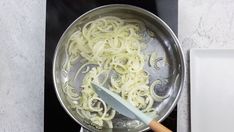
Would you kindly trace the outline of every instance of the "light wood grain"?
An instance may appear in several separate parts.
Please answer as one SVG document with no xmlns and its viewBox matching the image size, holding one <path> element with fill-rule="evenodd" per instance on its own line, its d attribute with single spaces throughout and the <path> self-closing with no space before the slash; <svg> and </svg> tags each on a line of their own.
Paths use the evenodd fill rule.
<svg viewBox="0 0 234 132">
<path fill-rule="evenodd" d="M 149 123 L 149 127 L 155 132 L 172 132 L 172 131 L 160 123 L 154 120 L 153 120 Z"/>
</svg>

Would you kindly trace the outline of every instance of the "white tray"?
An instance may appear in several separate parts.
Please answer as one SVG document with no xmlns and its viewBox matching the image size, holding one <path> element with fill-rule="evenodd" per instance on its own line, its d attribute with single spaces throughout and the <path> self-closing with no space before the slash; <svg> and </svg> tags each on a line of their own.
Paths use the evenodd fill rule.
<svg viewBox="0 0 234 132">
<path fill-rule="evenodd" d="M 234 49 L 194 49 L 190 51 L 190 72 L 191 88 L 190 93 L 191 91 L 191 132 L 234 132 Z"/>
</svg>

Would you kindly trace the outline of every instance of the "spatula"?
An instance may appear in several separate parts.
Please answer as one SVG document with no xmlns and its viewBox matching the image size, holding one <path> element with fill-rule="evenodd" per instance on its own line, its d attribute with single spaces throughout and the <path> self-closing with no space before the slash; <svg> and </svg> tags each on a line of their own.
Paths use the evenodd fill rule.
<svg viewBox="0 0 234 132">
<path fill-rule="evenodd" d="M 155 120 L 151 117 L 148 116 L 139 110 L 131 104 L 125 100 L 123 99 L 118 95 L 109 90 L 108 89 L 93 82 L 91 83 L 94 90 L 98 95 L 101 98 L 110 106 L 121 114 L 126 116 L 132 119 L 136 119 L 140 120 L 150 127 L 153 131 L 158 132 L 173 132 L 167 128 L 160 123 Z"/>
</svg>

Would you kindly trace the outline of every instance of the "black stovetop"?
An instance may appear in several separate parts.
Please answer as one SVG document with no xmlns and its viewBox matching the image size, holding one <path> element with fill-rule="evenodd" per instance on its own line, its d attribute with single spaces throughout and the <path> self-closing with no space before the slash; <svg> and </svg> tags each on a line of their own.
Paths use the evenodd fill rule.
<svg viewBox="0 0 234 132">
<path fill-rule="evenodd" d="M 45 54 L 45 97 L 44 120 L 44 131 L 47 132 L 58 130 L 60 131 L 73 132 L 78 132 L 81 126 L 74 121 L 65 111 L 60 104 L 56 96 L 53 83 L 52 72 L 52 64 L 54 52 L 58 41 L 62 34 L 71 23 L 78 17 L 85 12 L 98 6 L 109 4 L 129 4 L 141 7 L 155 14 L 165 21 L 177 35 L 178 7 L 178 0 L 47 0 L 46 23 L 46 44 L 45 49 L 46 47 Z M 176 107 L 173 111 L 162 123 L 169 128 L 175 132 L 176 131 L 177 117 L 177 111 Z"/>
</svg>

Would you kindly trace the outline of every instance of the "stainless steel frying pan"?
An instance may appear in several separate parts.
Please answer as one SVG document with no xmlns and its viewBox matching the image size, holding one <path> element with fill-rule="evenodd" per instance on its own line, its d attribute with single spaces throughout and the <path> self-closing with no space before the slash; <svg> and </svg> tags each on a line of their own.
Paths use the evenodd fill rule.
<svg viewBox="0 0 234 132">
<path fill-rule="evenodd" d="M 74 120 L 85 128 L 91 131 L 99 131 L 99 130 L 85 122 L 74 110 L 70 108 L 65 96 L 62 90 L 63 83 L 68 79 L 73 78 L 70 76 L 65 76 L 61 70 L 64 62 L 66 58 L 65 51 L 65 45 L 68 39 L 78 28 L 83 26 L 86 23 L 99 17 L 106 16 L 116 16 L 122 18 L 132 18 L 137 19 L 143 22 L 150 31 L 154 33 L 154 39 L 150 42 L 148 49 L 144 52 L 150 53 L 157 52 L 158 56 L 163 58 L 159 64 L 160 68 L 156 70 L 152 70 L 148 69 L 151 76 L 150 82 L 157 79 L 161 79 L 162 83 L 160 87 L 161 91 L 166 92 L 171 95 L 161 103 L 156 103 L 155 108 L 158 112 L 158 116 L 157 119 L 161 122 L 166 118 L 176 105 L 178 100 L 184 83 L 185 73 L 185 67 L 183 54 L 178 40 L 173 32 L 166 23 L 156 16 L 148 11 L 138 7 L 128 5 L 116 4 L 113 5 L 108 5 L 99 7 L 87 12 L 75 20 L 66 30 L 63 34 L 59 41 L 55 52 L 53 64 L 53 76 L 56 93 L 59 100 L 62 106 L 66 111 Z M 128 131 L 133 132 L 146 130 L 150 128 L 138 121 L 118 116 L 113 120 L 114 129 L 102 129 L 102 131 L 113 131 L 111 132 Z M 77 88 L 79 92 L 80 91 L 78 86 Z"/>
</svg>

